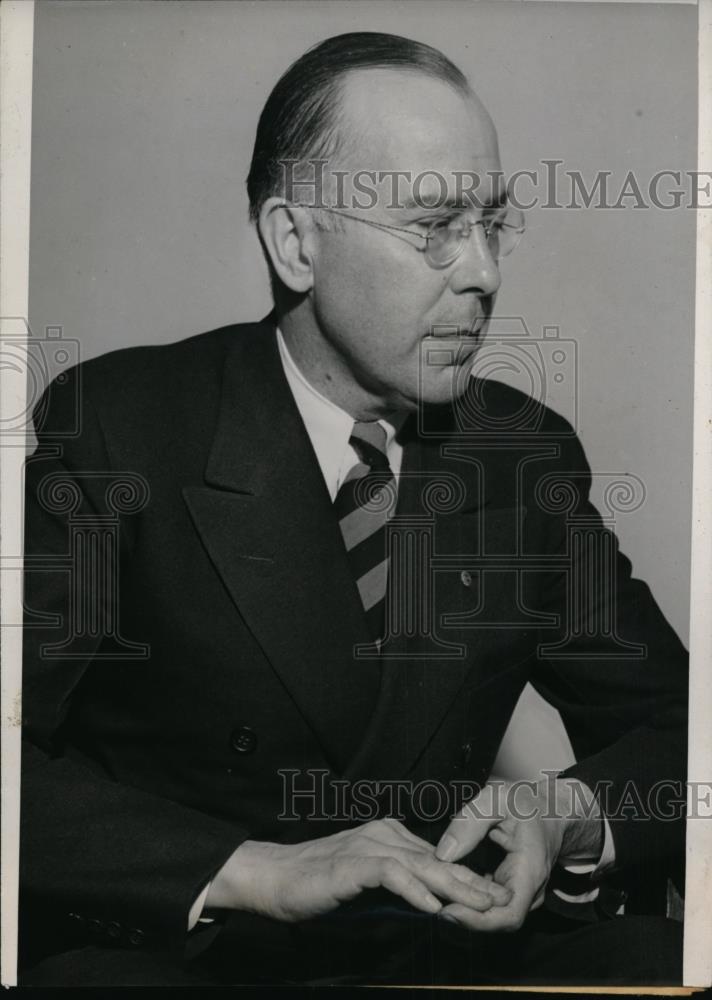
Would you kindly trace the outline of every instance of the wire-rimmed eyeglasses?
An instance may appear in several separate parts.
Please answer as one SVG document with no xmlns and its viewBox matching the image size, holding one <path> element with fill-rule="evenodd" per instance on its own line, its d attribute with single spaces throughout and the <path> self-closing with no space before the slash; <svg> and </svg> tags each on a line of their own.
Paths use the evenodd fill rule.
<svg viewBox="0 0 712 1000">
<path fill-rule="evenodd" d="M 427 225 L 424 233 L 413 229 L 395 226 L 360 217 L 336 208 L 295 203 L 295 207 L 309 208 L 328 212 L 369 225 L 380 230 L 405 233 L 423 240 L 423 246 L 413 248 L 424 253 L 428 264 L 434 268 L 443 268 L 453 263 L 460 255 L 474 228 L 481 225 L 491 255 L 496 262 L 511 253 L 518 245 L 525 230 L 524 216 L 520 210 L 511 206 L 504 206 L 491 215 L 475 220 L 465 217 L 461 214 L 436 219 Z"/>
</svg>

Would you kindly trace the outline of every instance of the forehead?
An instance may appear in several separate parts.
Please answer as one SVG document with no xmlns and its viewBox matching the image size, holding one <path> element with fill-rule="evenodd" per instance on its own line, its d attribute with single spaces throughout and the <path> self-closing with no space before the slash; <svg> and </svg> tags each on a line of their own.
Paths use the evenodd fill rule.
<svg viewBox="0 0 712 1000">
<path fill-rule="evenodd" d="M 500 168 L 496 131 L 487 111 L 475 95 L 463 95 L 447 83 L 416 70 L 386 69 L 366 69 L 349 72 L 342 82 L 342 128 L 351 151 L 350 159 L 357 168 L 369 170 L 408 170 L 416 174 L 434 170 L 445 176 L 460 171 L 472 171 L 484 178 L 488 173 L 497 174 Z M 354 146 L 350 141 L 353 137 L 358 141 Z"/>
</svg>

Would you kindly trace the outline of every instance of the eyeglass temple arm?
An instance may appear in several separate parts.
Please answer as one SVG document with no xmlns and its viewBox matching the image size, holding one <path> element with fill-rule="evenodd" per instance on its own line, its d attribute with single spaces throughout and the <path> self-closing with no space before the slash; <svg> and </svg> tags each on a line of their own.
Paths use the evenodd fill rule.
<svg viewBox="0 0 712 1000">
<path fill-rule="evenodd" d="M 339 209 L 335 209 L 327 206 L 312 206 L 302 203 L 293 203 L 294 207 L 298 207 L 329 212 L 344 217 L 361 222 L 376 228 L 405 233 L 426 240 L 431 239 L 430 235 L 421 234 L 413 230 L 359 217 Z"/>
</svg>

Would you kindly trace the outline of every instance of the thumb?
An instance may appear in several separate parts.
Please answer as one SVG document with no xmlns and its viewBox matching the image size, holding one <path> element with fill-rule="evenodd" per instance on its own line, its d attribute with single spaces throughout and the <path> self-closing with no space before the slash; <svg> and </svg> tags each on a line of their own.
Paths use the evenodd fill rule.
<svg viewBox="0 0 712 1000">
<path fill-rule="evenodd" d="M 451 821 L 436 847 L 435 856 L 440 860 L 448 862 L 457 861 L 472 851 L 485 837 L 490 829 L 498 824 L 504 817 L 499 806 L 499 793 L 493 785 L 487 784 L 474 799 L 464 806 Z"/>
</svg>

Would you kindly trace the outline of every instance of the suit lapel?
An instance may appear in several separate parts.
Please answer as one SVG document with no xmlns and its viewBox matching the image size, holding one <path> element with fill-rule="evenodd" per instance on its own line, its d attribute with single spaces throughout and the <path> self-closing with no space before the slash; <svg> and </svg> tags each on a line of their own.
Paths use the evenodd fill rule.
<svg viewBox="0 0 712 1000">
<path fill-rule="evenodd" d="M 215 567 L 247 625 L 318 738 L 333 767 L 340 771 L 360 743 L 377 696 L 379 681 L 378 663 L 354 660 L 354 644 L 369 642 L 363 610 L 352 578 L 331 501 L 315 455 L 282 370 L 273 325 L 264 325 L 248 336 L 240 335 L 226 362 L 219 421 L 206 471 L 206 487 L 185 488 L 184 495 L 196 528 Z"/>
</svg>

